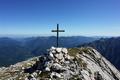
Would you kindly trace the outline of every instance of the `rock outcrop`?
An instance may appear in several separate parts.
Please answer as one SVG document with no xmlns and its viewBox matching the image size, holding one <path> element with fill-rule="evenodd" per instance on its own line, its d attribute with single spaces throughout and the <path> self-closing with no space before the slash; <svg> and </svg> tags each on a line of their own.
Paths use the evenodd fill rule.
<svg viewBox="0 0 120 80">
<path fill-rule="evenodd" d="M 52 47 L 47 51 L 49 52 L 45 55 L 31 59 L 27 61 L 22 62 L 15 65 L 13 65 L 7 68 L 3 67 L 4 68 L 0 68 L 0 79 L 5 80 L 42 80 L 120 80 L 120 72 L 107 60 L 98 52 L 94 49 L 89 47 L 83 48 L 72 48 L 68 49 L 64 48 L 58 48 Z"/>
</svg>

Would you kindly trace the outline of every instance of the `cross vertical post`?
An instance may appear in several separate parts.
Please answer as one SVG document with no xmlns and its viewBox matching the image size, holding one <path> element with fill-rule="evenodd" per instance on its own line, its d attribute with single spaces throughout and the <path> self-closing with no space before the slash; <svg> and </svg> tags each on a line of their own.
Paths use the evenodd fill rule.
<svg viewBox="0 0 120 80">
<path fill-rule="evenodd" d="M 59 44 L 59 32 L 66 32 L 63 30 L 59 30 L 59 24 L 57 24 L 57 30 L 52 30 L 52 32 L 57 32 L 57 34 L 56 45 L 58 48 Z"/>
<path fill-rule="evenodd" d="M 59 44 L 58 45 L 59 35 L 59 31 L 58 33 L 59 28 L 59 24 L 57 24 L 57 48 Z"/>
</svg>

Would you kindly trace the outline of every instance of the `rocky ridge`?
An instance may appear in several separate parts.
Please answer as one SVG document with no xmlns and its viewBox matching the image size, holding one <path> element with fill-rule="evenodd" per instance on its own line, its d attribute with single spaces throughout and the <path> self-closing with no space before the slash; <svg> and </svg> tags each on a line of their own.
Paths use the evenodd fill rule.
<svg viewBox="0 0 120 80">
<path fill-rule="evenodd" d="M 14 64 L 16 65 L 12 65 L 9 67 L 4 67 L 0 68 L 0 79 L 3 80 L 120 80 L 120 72 L 107 60 L 98 52 L 94 49 L 90 47 L 72 48 L 68 49 L 64 48 L 58 48 L 52 47 L 47 51 L 49 52 L 45 55 L 33 58 L 29 60 L 20 63 Z"/>
</svg>

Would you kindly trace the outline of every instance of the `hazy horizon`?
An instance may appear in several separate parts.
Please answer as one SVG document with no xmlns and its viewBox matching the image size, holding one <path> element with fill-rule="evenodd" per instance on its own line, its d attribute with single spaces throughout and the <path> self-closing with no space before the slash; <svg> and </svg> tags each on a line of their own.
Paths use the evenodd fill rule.
<svg viewBox="0 0 120 80">
<path fill-rule="evenodd" d="M 56 34 L 52 35 L 46 34 L 0 34 L 0 37 L 4 37 L 17 38 L 21 38 L 34 37 L 47 37 L 56 36 Z M 101 38 L 105 38 L 116 37 L 120 37 L 120 36 L 103 36 L 99 35 L 101 36 L 97 35 L 93 36 L 83 35 L 60 35 L 60 37 L 73 37 L 71 36 L 75 37 L 79 36 L 77 37 L 90 37 Z"/>
</svg>

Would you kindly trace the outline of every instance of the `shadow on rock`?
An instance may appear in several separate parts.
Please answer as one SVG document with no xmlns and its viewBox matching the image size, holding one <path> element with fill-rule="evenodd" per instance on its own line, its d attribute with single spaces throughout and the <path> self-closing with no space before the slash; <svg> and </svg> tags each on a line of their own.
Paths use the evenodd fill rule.
<svg viewBox="0 0 120 80">
<path fill-rule="evenodd" d="M 45 67 L 44 66 L 46 58 L 47 57 L 42 56 L 38 58 L 40 59 L 37 61 L 36 62 L 32 67 L 25 69 L 24 68 L 24 73 L 30 73 L 30 74 L 36 71 L 37 70 L 43 70 Z"/>
</svg>

